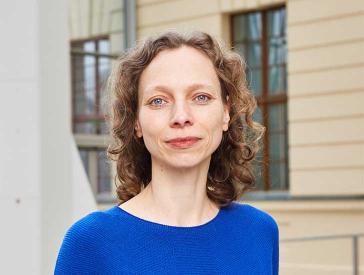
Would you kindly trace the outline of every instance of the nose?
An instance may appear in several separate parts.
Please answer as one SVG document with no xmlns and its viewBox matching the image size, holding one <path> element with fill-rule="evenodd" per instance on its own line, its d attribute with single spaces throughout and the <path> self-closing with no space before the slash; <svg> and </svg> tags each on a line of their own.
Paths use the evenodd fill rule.
<svg viewBox="0 0 364 275">
<path fill-rule="evenodd" d="M 193 125 L 193 121 L 192 114 L 187 102 L 186 102 L 180 101 L 182 102 L 176 102 L 173 107 L 170 122 L 170 127 L 175 128 L 182 128 L 189 125 L 189 126 Z"/>
</svg>

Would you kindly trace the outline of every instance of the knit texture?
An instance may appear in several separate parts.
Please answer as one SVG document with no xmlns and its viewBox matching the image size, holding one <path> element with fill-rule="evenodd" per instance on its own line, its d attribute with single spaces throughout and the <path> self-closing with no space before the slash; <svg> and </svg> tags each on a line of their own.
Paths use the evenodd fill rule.
<svg viewBox="0 0 364 275">
<path fill-rule="evenodd" d="M 279 266 L 279 230 L 276 222 L 270 215 L 263 211 L 250 205 L 233 202 L 229 206 L 221 208 L 216 217 L 204 224 L 190 227 L 184 227 L 165 225 L 142 219 L 116 206 L 104 211 L 95 211 L 79 220 L 70 227 L 65 236 L 59 252 L 55 268 L 55 274 L 210 274 L 278 275 Z"/>
</svg>

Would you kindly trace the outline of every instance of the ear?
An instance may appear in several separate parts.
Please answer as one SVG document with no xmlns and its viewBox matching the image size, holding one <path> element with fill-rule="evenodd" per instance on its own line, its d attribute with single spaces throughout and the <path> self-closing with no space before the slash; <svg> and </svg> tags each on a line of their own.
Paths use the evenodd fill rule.
<svg viewBox="0 0 364 275">
<path fill-rule="evenodd" d="M 228 103 L 224 104 L 224 117 L 223 130 L 226 131 L 228 130 L 230 118 L 229 112 L 230 114 L 230 105 L 229 96 L 226 96 L 226 102 Z"/>
<path fill-rule="evenodd" d="M 142 131 L 140 125 L 139 120 L 136 121 L 135 129 L 137 137 L 141 138 L 142 136 Z"/>
</svg>

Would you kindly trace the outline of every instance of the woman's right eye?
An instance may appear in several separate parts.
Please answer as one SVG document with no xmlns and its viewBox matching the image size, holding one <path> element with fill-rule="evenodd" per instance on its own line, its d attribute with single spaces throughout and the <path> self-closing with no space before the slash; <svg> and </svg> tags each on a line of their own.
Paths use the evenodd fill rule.
<svg viewBox="0 0 364 275">
<path fill-rule="evenodd" d="M 161 98 L 154 98 L 156 99 L 152 99 L 150 102 L 150 105 L 155 106 L 161 106 L 163 101 L 165 101 Z"/>
</svg>

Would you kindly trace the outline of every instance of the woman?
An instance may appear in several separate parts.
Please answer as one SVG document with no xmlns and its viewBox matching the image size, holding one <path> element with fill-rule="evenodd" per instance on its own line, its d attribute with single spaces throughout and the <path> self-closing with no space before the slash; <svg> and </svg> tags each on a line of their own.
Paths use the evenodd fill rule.
<svg viewBox="0 0 364 275">
<path fill-rule="evenodd" d="M 248 190 L 253 188 L 255 178 L 252 172 L 252 161 L 258 149 L 258 144 L 266 128 L 251 119 L 256 106 L 256 101 L 246 85 L 245 66 L 239 55 L 223 48 L 216 40 L 206 33 L 194 32 L 185 34 L 169 31 L 158 36 L 148 38 L 122 56 L 109 80 L 109 85 L 112 96 L 112 134 L 115 142 L 108 149 L 109 157 L 116 161 L 118 184 L 117 193 L 121 203 L 107 210 L 94 212 L 78 221 L 68 230 L 59 253 L 55 273 L 62 274 L 278 274 L 279 240 L 278 226 L 270 215 L 252 206 L 235 202 Z"/>
</svg>

